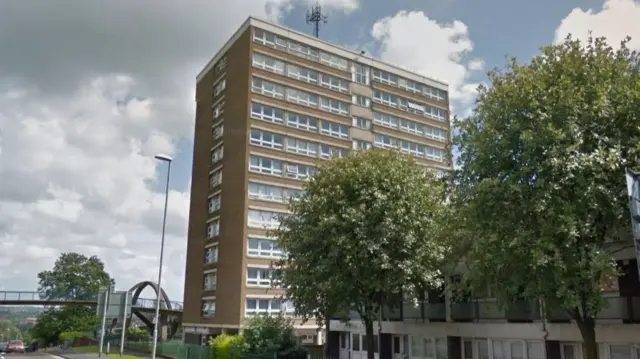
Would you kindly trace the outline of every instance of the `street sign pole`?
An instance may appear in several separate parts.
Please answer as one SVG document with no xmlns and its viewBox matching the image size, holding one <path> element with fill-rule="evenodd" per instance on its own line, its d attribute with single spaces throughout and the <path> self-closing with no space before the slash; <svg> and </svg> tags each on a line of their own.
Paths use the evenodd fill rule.
<svg viewBox="0 0 640 359">
<path fill-rule="evenodd" d="M 128 293 L 125 293 L 124 298 L 124 306 L 122 320 L 121 340 L 120 345 L 120 356 L 124 355 L 123 354 L 126 328 L 127 316 L 127 308 L 129 304 L 128 299 Z"/>
<path fill-rule="evenodd" d="M 105 294 L 104 292 L 103 311 L 101 326 L 101 329 L 99 345 L 100 345 L 98 355 L 100 357 L 102 356 L 102 352 L 103 348 L 105 332 L 106 324 L 107 310 L 109 299 L 109 295 L 111 291 L 111 286 L 110 284 L 108 289 Z"/>
<path fill-rule="evenodd" d="M 640 274 L 640 173 L 636 173 L 627 167 L 626 172 L 626 178 L 629 200 L 629 205 L 631 217 L 632 229 L 634 244 L 635 248 L 638 271 Z"/>
</svg>

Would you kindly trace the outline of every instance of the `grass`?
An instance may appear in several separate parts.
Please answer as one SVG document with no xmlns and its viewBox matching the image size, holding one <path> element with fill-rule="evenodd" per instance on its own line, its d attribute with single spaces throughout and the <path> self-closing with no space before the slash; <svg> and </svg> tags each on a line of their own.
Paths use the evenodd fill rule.
<svg viewBox="0 0 640 359">
<path fill-rule="evenodd" d="M 75 352 L 86 353 L 98 353 L 98 346 L 92 345 L 91 346 L 87 346 L 71 347 L 71 350 Z M 111 350 L 115 350 L 117 352 L 106 354 L 110 357 L 116 357 L 120 358 L 125 359 L 140 359 L 140 357 L 128 354 L 124 354 L 120 357 L 119 352 L 119 348 L 111 348 Z"/>
</svg>

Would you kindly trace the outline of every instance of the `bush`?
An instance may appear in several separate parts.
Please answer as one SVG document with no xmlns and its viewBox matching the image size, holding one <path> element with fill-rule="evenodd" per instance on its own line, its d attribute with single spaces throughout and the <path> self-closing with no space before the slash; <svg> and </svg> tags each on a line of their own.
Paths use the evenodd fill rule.
<svg viewBox="0 0 640 359">
<path fill-rule="evenodd" d="M 130 326 L 126 331 L 125 335 L 126 335 L 127 340 L 134 341 L 145 341 L 149 340 L 150 336 L 150 334 L 145 330 L 136 326 Z"/>
<path fill-rule="evenodd" d="M 250 319 L 247 324 L 243 332 L 243 335 L 247 344 L 247 349 L 250 354 L 260 356 L 272 356 L 275 352 L 280 357 L 291 359 L 306 358 L 307 354 L 306 350 L 300 346 L 294 330 L 292 321 L 282 316 L 271 317 L 269 316 L 258 316 Z"/>
<path fill-rule="evenodd" d="M 210 337 L 208 345 L 213 349 L 213 357 L 216 359 L 239 359 L 244 357 L 244 355 L 247 351 L 247 345 L 243 336 L 237 335 L 228 335 L 224 334 L 211 339 Z"/>
<path fill-rule="evenodd" d="M 66 341 L 73 342 L 76 338 L 85 336 L 85 333 L 83 332 L 61 332 L 59 335 L 59 340 L 62 341 Z"/>
</svg>

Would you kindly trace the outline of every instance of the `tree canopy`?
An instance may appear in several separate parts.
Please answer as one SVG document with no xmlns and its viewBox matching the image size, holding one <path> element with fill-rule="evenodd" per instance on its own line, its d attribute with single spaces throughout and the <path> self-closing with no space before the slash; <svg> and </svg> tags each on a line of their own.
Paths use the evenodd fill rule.
<svg viewBox="0 0 640 359">
<path fill-rule="evenodd" d="M 446 212 L 444 183 L 429 173 L 425 175 L 422 167 L 410 157 L 394 151 L 372 149 L 341 158 L 336 158 L 321 165 L 318 173 L 304 185 L 305 194 L 290 203 L 291 216 L 282 218 L 280 227 L 272 232 L 286 256 L 278 265 L 279 279 L 286 290 L 286 296 L 294 301 L 298 313 L 308 317 L 323 318 L 340 310 L 355 310 L 364 322 L 367 332 L 369 359 L 373 359 L 373 321 L 378 320 L 383 307 L 396 308 L 402 303 L 398 299 L 401 292 L 417 295 L 427 287 L 441 283 L 440 268 L 444 257 L 445 249 L 441 242 L 443 228 L 439 225 Z"/>
<path fill-rule="evenodd" d="M 39 317 L 35 326 L 31 329 L 30 333 L 33 338 L 37 339 L 44 345 L 58 341 L 61 333 L 66 332 L 85 332 L 93 330 L 98 323 L 98 318 L 95 312 L 95 308 L 87 306 L 63 306 L 58 308 L 49 308 Z"/>
<path fill-rule="evenodd" d="M 587 358 L 596 358 L 594 319 L 604 304 L 602 290 L 616 274 L 616 267 L 606 243 L 630 239 L 630 222 L 624 174 L 625 167 L 638 167 L 640 157 L 640 70 L 638 54 L 626 47 L 627 40 L 614 50 L 601 38 L 580 42 L 569 37 L 561 44 L 547 47 L 527 64 L 520 64 L 514 58 L 504 70 L 495 70 L 489 73 L 490 87 L 481 87 L 473 116 L 456 123 L 459 133 L 455 140 L 459 153 L 456 199 L 461 232 L 455 239 L 461 245 L 468 282 L 477 287 L 490 287 L 493 294 L 504 302 L 522 298 L 543 299 L 547 307 L 561 309 L 577 322 L 585 341 Z"/>
<path fill-rule="evenodd" d="M 108 285 L 114 282 L 105 270 L 103 262 L 96 256 L 87 257 L 78 253 L 63 253 L 56 261 L 52 270 L 42 272 L 38 273 L 38 290 L 42 298 L 51 299 L 64 299 L 87 300 L 94 299 L 100 288 Z"/>
</svg>

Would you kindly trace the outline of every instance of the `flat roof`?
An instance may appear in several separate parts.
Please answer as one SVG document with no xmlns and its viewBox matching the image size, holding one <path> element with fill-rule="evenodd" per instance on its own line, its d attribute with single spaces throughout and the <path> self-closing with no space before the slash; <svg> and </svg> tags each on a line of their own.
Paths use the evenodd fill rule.
<svg viewBox="0 0 640 359">
<path fill-rule="evenodd" d="M 397 65 L 386 62 L 331 43 L 296 30 L 292 29 L 257 18 L 250 15 L 242 24 L 196 77 L 197 82 L 199 82 L 235 42 L 248 28 L 252 26 L 301 43 L 309 45 L 324 51 L 344 58 L 348 60 L 353 61 L 398 75 L 405 78 L 438 88 L 442 90 L 448 91 L 448 84 L 403 68 Z"/>
</svg>

